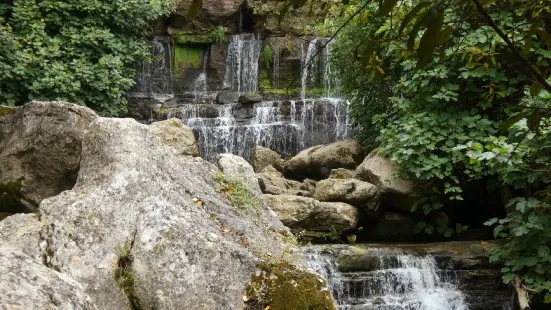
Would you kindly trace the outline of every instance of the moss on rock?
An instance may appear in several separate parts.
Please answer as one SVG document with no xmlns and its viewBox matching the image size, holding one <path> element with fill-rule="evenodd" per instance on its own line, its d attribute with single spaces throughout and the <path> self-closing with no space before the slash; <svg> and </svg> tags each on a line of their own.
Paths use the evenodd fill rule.
<svg viewBox="0 0 551 310">
<path fill-rule="evenodd" d="M 264 309 L 269 306 L 269 310 L 335 310 L 334 302 L 324 280 L 312 273 L 301 270 L 285 261 L 274 264 L 262 264 L 260 271 L 253 275 L 246 292 L 247 300 L 245 309 L 249 310 L 261 308 Z"/>
<path fill-rule="evenodd" d="M 0 106 L 0 116 L 4 116 L 13 114 L 15 112 L 15 108 L 14 107 L 6 106 Z"/>
</svg>

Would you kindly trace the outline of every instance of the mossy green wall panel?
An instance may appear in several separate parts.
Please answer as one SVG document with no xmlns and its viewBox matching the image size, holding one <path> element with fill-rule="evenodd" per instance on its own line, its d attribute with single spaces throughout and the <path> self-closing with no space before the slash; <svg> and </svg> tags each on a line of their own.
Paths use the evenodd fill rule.
<svg viewBox="0 0 551 310">
<path fill-rule="evenodd" d="M 201 68 L 204 50 L 203 45 L 197 44 L 175 44 L 174 49 L 174 59 L 173 74 L 177 76 L 184 75 L 188 70 L 197 69 Z"/>
</svg>

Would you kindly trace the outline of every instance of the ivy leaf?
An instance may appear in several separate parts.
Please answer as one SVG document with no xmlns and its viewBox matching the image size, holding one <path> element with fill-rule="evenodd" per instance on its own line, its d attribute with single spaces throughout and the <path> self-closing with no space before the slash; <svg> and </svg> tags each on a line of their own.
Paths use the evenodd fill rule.
<svg viewBox="0 0 551 310">
<path fill-rule="evenodd" d="M 400 26 L 399 31 L 399 33 L 401 36 L 404 30 L 408 25 L 419 13 L 422 9 L 430 5 L 432 3 L 428 2 L 422 2 L 414 7 L 404 18 Z"/>
<path fill-rule="evenodd" d="M 379 9 L 377 13 L 378 16 L 384 16 L 391 12 L 395 5 L 397 4 L 398 0 L 383 0 L 383 1 L 380 5 Z"/>
</svg>

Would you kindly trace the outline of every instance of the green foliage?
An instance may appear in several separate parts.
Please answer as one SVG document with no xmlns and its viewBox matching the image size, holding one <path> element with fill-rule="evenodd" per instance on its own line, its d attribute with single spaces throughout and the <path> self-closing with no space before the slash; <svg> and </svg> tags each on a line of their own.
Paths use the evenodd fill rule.
<svg viewBox="0 0 551 310">
<path fill-rule="evenodd" d="M 239 179 L 231 177 L 219 172 L 213 178 L 214 181 L 218 183 L 220 191 L 225 194 L 233 207 L 247 214 L 257 216 L 261 214 L 260 202 L 255 192 L 248 186 Z"/>
<path fill-rule="evenodd" d="M 551 15 L 544 1 L 531 0 L 483 1 L 481 10 L 479 1 L 405 1 L 385 0 L 365 5 L 363 1 L 322 1 L 321 6 L 341 5 L 340 23 L 351 20 L 338 36 L 335 52 L 337 66 L 341 71 L 341 92 L 351 100 L 350 111 L 353 128 L 364 147 L 371 149 L 378 147 L 381 153 L 401 165 L 409 177 L 416 178 L 426 195 L 412 210 L 421 209 L 425 215 L 437 214 L 450 205 L 459 206 L 468 194 L 469 186 L 483 179 L 489 192 L 500 190 L 505 205 L 510 200 L 507 215 L 496 228 L 496 236 L 507 238 L 507 243 L 495 249 L 492 259 L 505 263 L 504 279 L 507 283 L 517 274 L 532 292 L 547 293 L 547 300 L 551 301 L 549 244 L 551 233 L 549 218 L 551 155 L 550 121 L 551 41 L 549 19 Z M 428 233 L 439 232 L 447 236 L 466 229 L 452 218 L 441 218 L 418 223 L 416 229 Z M 288 0 L 288 5 L 303 6 L 305 1 Z M 511 200 L 515 196 L 525 197 Z"/>
<path fill-rule="evenodd" d="M 119 287 L 124 293 L 127 297 L 131 310 L 138 310 L 142 309 L 139 298 L 135 294 L 135 279 L 132 270 L 132 263 L 134 259 L 132 252 L 133 242 L 126 242 L 125 244 L 117 248 L 116 251 L 117 256 L 116 267 L 114 275 L 115 280 Z"/>
<path fill-rule="evenodd" d="M 264 63 L 264 64 L 269 71 L 270 68 L 270 64 L 272 61 L 272 51 L 269 45 L 266 45 L 263 50 L 262 52 Z"/>
<path fill-rule="evenodd" d="M 212 31 L 209 36 L 210 43 L 211 42 L 218 44 L 224 43 L 226 39 L 226 35 L 225 30 L 223 27 L 219 26 L 212 30 Z"/>
<path fill-rule="evenodd" d="M 3 5 L 0 9 L 0 101 L 9 105 L 19 105 L 35 99 L 44 100 L 64 100 L 86 105 L 106 115 L 116 115 L 124 112 L 126 102 L 123 94 L 134 84 L 135 63 L 149 59 L 148 44 L 144 39 L 150 28 L 150 21 L 170 12 L 173 6 L 172 0 L 147 1 L 141 0 L 117 1 L 88 0 L 84 1 L 70 0 L 66 1 L 52 0 L 23 0 Z"/>
</svg>

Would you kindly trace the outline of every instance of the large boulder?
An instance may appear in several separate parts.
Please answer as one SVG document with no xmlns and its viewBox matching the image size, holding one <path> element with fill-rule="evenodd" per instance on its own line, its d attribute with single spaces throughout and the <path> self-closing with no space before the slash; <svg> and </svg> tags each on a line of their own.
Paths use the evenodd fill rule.
<svg viewBox="0 0 551 310">
<path fill-rule="evenodd" d="M 281 195 L 291 195 L 311 197 L 313 194 L 313 190 L 311 189 L 309 184 L 302 183 L 294 180 L 289 180 L 284 178 L 281 172 L 277 171 L 273 166 L 269 166 L 263 169 L 262 172 L 257 174 L 257 176 L 262 192 L 266 194 Z"/>
<path fill-rule="evenodd" d="M 192 130 L 180 120 L 175 118 L 173 118 L 166 120 L 153 123 L 150 126 L 151 129 L 160 140 L 175 150 L 178 155 L 193 156 L 199 156 L 199 150 L 195 136 Z"/>
<path fill-rule="evenodd" d="M 217 156 L 216 161 L 218 167 L 222 173 L 231 177 L 239 179 L 242 182 L 246 184 L 253 190 L 259 193 L 261 192 L 257 177 L 251 165 L 243 158 L 239 156 L 231 154 L 221 154 Z"/>
<path fill-rule="evenodd" d="M 399 165 L 386 158 L 382 157 L 372 151 L 356 169 L 356 177 L 361 180 L 371 183 L 377 186 L 381 192 L 383 196 L 382 200 L 384 205 L 389 208 L 397 211 L 410 212 L 411 208 L 418 196 L 418 194 L 415 189 L 415 185 L 412 181 L 402 177 L 401 171 Z"/>
<path fill-rule="evenodd" d="M 41 202 L 40 213 L 44 226 L 41 233 L 45 263 L 53 268 L 69 275 L 81 284 L 98 309 L 126 309 L 130 306 L 145 309 L 243 309 L 243 293 L 261 260 L 256 254 L 264 252 L 281 255 L 284 247 L 279 227 L 283 227 L 275 215 L 264 208 L 252 216 L 233 206 L 230 191 L 223 192 L 214 180 L 218 172 L 217 167 L 199 158 L 179 156 L 159 141 L 149 127 L 130 119 L 113 119 L 99 118 L 90 125 L 83 142 L 81 167 L 75 188 Z M 253 195 L 249 199 L 254 200 L 259 198 Z"/>
<path fill-rule="evenodd" d="M 220 105 L 228 104 L 237 103 L 239 99 L 239 93 L 229 90 L 222 90 L 220 91 L 219 91 L 215 99 L 217 104 L 222 104 Z"/>
<path fill-rule="evenodd" d="M 0 249 L 0 305 L 2 309 L 17 310 L 71 309 L 92 310 L 97 309 L 92 300 L 83 290 L 82 286 L 66 275 L 55 271 L 49 268 L 25 254 L 13 248 L 2 245 Z"/>
<path fill-rule="evenodd" d="M 339 233 L 354 229 L 358 222 L 360 215 L 358 209 L 345 203 L 333 202 L 335 203 L 325 202 L 320 202 L 314 199 L 306 197 L 286 195 L 273 195 L 265 194 L 264 198 L 269 206 L 276 212 L 283 224 L 293 229 L 326 232 L 335 231 Z"/>
<path fill-rule="evenodd" d="M 280 155 L 276 152 L 268 148 L 263 147 L 258 145 L 251 151 L 251 163 L 256 173 L 257 172 L 261 172 L 265 168 L 270 165 L 277 169 L 282 167 L 283 161 Z"/>
<path fill-rule="evenodd" d="M 369 214 L 376 214 L 379 210 L 379 196 L 377 187 L 369 183 L 353 179 L 328 179 L 317 182 L 316 189 L 313 197 L 319 201 L 336 202 L 344 202 L 353 205 L 362 209 Z"/>
<path fill-rule="evenodd" d="M 321 179 L 329 177 L 332 169 L 339 168 L 344 168 L 355 169 L 362 159 L 362 152 L 360 144 L 354 140 L 343 140 L 331 144 L 315 146 L 301 152 L 285 163 L 285 174 L 294 176 L 300 179 L 308 178 Z"/>
<path fill-rule="evenodd" d="M 77 177 L 81 155 L 82 141 L 85 129 L 97 116 L 92 110 L 85 107 L 63 102 L 40 102 L 36 101 L 14 109 L 9 113 L 0 114 L 0 206 L 4 206 L 5 210 L 0 211 L 12 213 L 35 211 L 41 201 L 73 187 Z M 5 198 L 6 192 L 11 201 L 7 202 L 1 202 Z"/>
<path fill-rule="evenodd" d="M 264 101 L 261 95 L 256 93 L 247 93 L 245 94 L 241 94 L 239 97 L 238 102 L 242 104 L 252 104 Z"/>
<path fill-rule="evenodd" d="M 0 239 L 3 245 L 11 246 L 21 251 L 27 255 L 38 260 L 42 258 L 42 254 L 39 246 L 41 242 L 40 233 L 42 229 L 43 225 L 38 219 L 38 214 L 16 214 L 6 218 L 0 222 Z"/>
<path fill-rule="evenodd" d="M 356 177 L 356 172 L 353 170 L 346 169 L 342 168 L 336 168 L 338 169 L 333 169 L 331 170 L 329 178 L 334 179 L 352 179 Z"/>
</svg>

